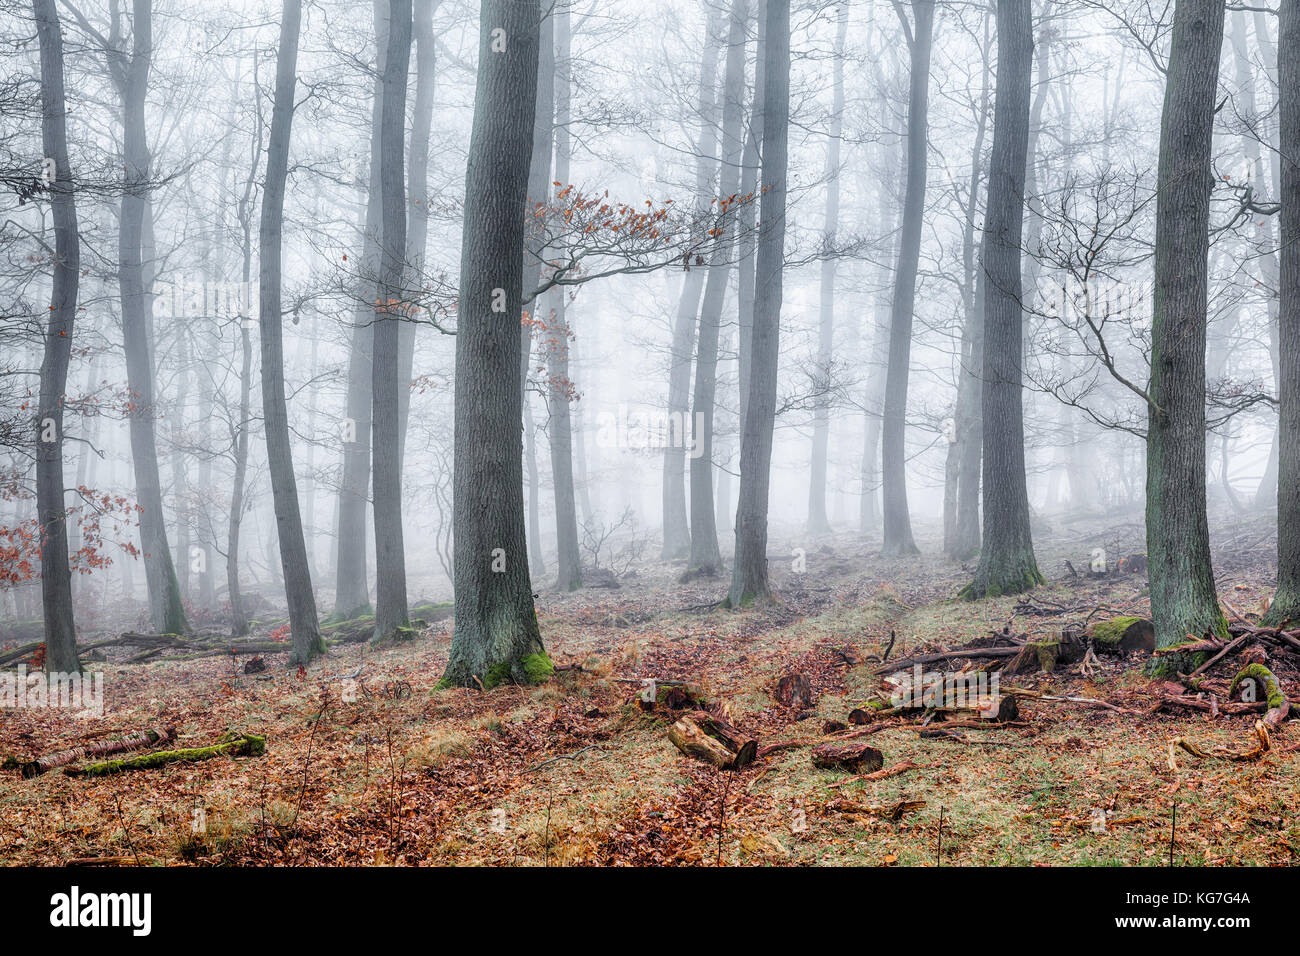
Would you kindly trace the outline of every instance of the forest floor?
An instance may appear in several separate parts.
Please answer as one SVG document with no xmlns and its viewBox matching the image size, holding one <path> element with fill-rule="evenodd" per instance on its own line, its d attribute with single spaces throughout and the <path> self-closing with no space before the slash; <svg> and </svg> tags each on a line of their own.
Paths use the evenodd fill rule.
<svg viewBox="0 0 1300 956">
<path fill-rule="evenodd" d="M 26 780 L 15 769 L 0 770 L 0 863 L 54 865 L 94 857 L 146 864 L 875 865 L 1229 865 L 1295 863 L 1300 831 L 1292 809 L 1300 800 L 1300 731 L 1283 728 L 1262 758 L 1239 762 L 1181 754 L 1171 770 L 1170 741 L 1183 736 L 1203 747 L 1249 748 L 1254 717 L 1152 713 L 1160 692 L 1133 661 L 1108 659 L 1088 678 L 1078 668 L 1004 678 L 1001 687 L 1105 700 L 1121 710 L 1020 698 L 1020 720 L 932 740 L 910 719 L 871 735 L 889 770 L 911 762 L 915 768 L 876 781 L 812 767 L 808 747 L 825 740 L 821 727 L 876 695 L 882 684 L 872 672 L 895 634 L 891 660 L 933 645 L 954 648 L 1008 626 L 1013 635 L 1049 634 L 1093 612 L 1147 614 L 1143 576 L 1072 577 L 1064 562 L 1083 570 L 1096 546 L 1113 556 L 1142 550 L 1140 522 L 1117 527 L 1114 520 L 1037 529 L 1040 564 L 1050 583 L 1029 595 L 966 604 L 953 598 L 973 570 L 938 558 L 932 540 L 924 557 L 886 561 L 856 535 L 829 536 L 807 549 L 805 574 L 773 560 L 777 605 L 738 613 L 710 607 L 727 588 L 724 579 L 678 584 L 681 564 L 646 563 L 617 587 L 540 595 L 542 633 L 556 665 L 580 665 L 537 687 L 435 690 L 451 641 L 449 620 L 398 646 L 340 645 L 302 674 L 285 668 L 285 656 L 266 654 L 267 671 L 247 676 L 231 658 L 92 665 L 105 673 L 105 715 L 89 721 L 58 710 L 16 710 L 0 714 L 0 757 L 27 758 L 128 731 L 174 725 L 180 747 L 203 746 L 231 730 L 265 736 L 266 752 L 92 778 L 52 771 Z M 665 737 L 672 716 L 639 707 L 640 677 L 695 681 L 763 744 L 798 741 L 738 771 L 721 771 L 682 755 Z M 1271 537 L 1267 522 L 1238 521 L 1215 534 L 1222 596 L 1238 610 L 1256 610 L 1272 589 Z M 777 704 L 772 686 L 789 670 L 806 673 L 818 698 L 810 713 Z M 1207 683 L 1224 700 L 1233 665 L 1225 660 Z M 1280 670 L 1285 690 L 1295 700 L 1295 670 Z"/>
</svg>

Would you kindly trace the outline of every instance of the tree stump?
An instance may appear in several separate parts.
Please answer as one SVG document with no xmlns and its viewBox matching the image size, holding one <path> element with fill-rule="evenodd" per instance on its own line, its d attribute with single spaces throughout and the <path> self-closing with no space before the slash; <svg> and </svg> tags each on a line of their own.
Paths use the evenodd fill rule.
<svg viewBox="0 0 1300 956">
<path fill-rule="evenodd" d="M 813 707 L 816 699 L 808 679 L 804 674 L 791 672 L 781 677 L 777 684 L 774 696 L 782 704 L 792 709 L 801 711 Z"/>
</svg>

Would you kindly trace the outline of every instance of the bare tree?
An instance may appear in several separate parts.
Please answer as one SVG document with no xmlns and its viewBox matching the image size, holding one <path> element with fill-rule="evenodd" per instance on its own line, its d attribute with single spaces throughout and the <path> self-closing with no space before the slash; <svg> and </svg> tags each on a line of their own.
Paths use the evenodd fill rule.
<svg viewBox="0 0 1300 956">
<path fill-rule="evenodd" d="M 68 156 L 62 31 L 54 0 L 32 0 L 39 43 L 43 154 L 55 164 L 50 189 L 54 224 L 55 254 L 53 282 L 40 376 L 40 398 L 35 421 L 38 513 L 41 548 L 41 587 L 48 670 L 69 673 L 80 671 L 74 624 L 63 468 L 63 429 L 66 384 L 77 305 L 80 270 L 80 244 L 74 182 Z"/>
<path fill-rule="evenodd" d="M 304 665 L 325 650 L 320 634 L 303 532 L 292 455 L 284 377 L 281 274 L 284 201 L 293 113 L 302 0 L 283 0 L 273 110 L 269 136 L 259 235 L 259 315 L 261 346 L 261 372 L 265 431 L 283 579 L 288 605 L 293 645 L 290 664 Z"/>
<path fill-rule="evenodd" d="M 737 513 L 735 556 L 729 602 L 733 608 L 771 600 L 766 554 L 770 472 L 775 411 L 784 254 L 788 160 L 790 63 L 790 0 L 767 0 L 765 37 L 762 52 L 764 63 L 762 190 L 756 263 L 757 280 L 754 310 L 749 394 L 741 450 L 741 479 Z"/>
<path fill-rule="evenodd" d="M 887 555 L 919 554 L 913 539 L 907 501 L 906 476 L 906 418 L 913 318 L 925 200 L 928 140 L 928 87 L 935 7 L 934 0 L 912 0 L 912 19 L 910 23 L 900 2 L 896 7 L 910 50 L 910 87 L 907 128 L 907 178 L 891 313 L 888 365 L 882 424 L 883 538 L 882 552 Z"/>
</svg>

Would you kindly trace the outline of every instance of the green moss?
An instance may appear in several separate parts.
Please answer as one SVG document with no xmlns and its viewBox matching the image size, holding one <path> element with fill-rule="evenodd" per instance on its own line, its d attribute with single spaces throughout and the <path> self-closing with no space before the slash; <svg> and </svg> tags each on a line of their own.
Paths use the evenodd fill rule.
<svg viewBox="0 0 1300 956">
<path fill-rule="evenodd" d="M 1021 593 L 1046 583 L 1046 578 L 1035 568 L 1031 568 L 1020 574 L 1007 577 L 992 575 L 983 581 L 978 577 L 958 592 L 959 599 L 969 601 Z"/>
<path fill-rule="evenodd" d="M 374 615 L 373 607 L 367 603 L 346 611 L 337 609 L 326 618 L 323 624 L 336 624 L 366 618 L 373 619 Z"/>
<path fill-rule="evenodd" d="M 1107 621 L 1099 622 L 1093 626 L 1093 640 L 1098 643 L 1109 645 L 1118 644 L 1128 629 L 1144 619 L 1136 616 L 1118 616 Z"/>
<path fill-rule="evenodd" d="M 1229 696 L 1235 694 L 1241 684 L 1247 680 L 1252 680 L 1264 688 L 1265 694 L 1265 699 L 1270 709 L 1282 706 L 1287 700 L 1282 692 L 1276 677 L 1265 665 L 1258 663 L 1253 663 L 1248 665 L 1236 675 L 1229 689 Z"/>
<path fill-rule="evenodd" d="M 219 743 L 206 747 L 156 752 L 120 760 L 108 761 L 92 764 L 75 771 L 67 771 L 76 775 L 103 776 L 130 770 L 151 769 L 173 762 L 195 762 L 226 754 L 234 756 L 259 756 L 265 752 L 265 737 L 245 733 L 238 736 L 228 735 Z"/>
<path fill-rule="evenodd" d="M 554 674 L 554 664 L 545 652 L 523 655 L 517 662 L 499 662 L 491 666 L 483 679 L 484 688 L 489 689 L 508 682 L 525 685 L 534 685 L 544 683 Z"/>
<path fill-rule="evenodd" d="M 1174 651 L 1155 655 L 1144 665 L 1143 672 L 1145 676 L 1157 679 L 1176 679 L 1179 673 L 1192 673 L 1209 658 L 1208 652 L 1198 652 L 1186 653 Z"/>
</svg>

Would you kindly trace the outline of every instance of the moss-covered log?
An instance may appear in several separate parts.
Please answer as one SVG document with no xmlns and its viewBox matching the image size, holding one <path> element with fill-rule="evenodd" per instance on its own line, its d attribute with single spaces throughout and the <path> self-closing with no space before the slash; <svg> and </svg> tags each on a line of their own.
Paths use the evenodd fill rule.
<svg viewBox="0 0 1300 956">
<path fill-rule="evenodd" d="M 135 757 L 92 764 L 80 769 L 68 768 L 65 773 L 76 776 L 104 776 L 126 771 L 152 769 L 174 762 L 196 762 L 223 755 L 236 756 L 257 756 L 265 753 L 265 738 L 246 733 L 238 736 L 229 736 L 216 744 L 205 747 L 156 752 Z"/>
<path fill-rule="evenodd" d="M 1248 665 L 1237 674 L 1229 688 L 1229 696 L 1236 696 L 1240 690 L 1242 699 L 1247 702 L 1255 702 L 1263 698 L 1268 708 L 1264 718 L 1264 723 L 1274 728 L 1281 724 L 1288 716 L 1290 707 L 1277 678 L 1268 667 L 1261 663 L 1255 662 Z"/>
<path fill-rule="evenodd" d="M 133 733 L 120 738 L 67 749 L 43 756 L 21 765 L 22 777 L 30 778 L 84 758 L 109 755 L 149 746 L 172 739 L 175 735 L 175 729 L 169 727 L 162 731 L 150 730 Z"/>
<path fill-rule="evenodd" d="M 1100 653 L 1121 654 L 1137 651 L 1149 653 L 1155 651 L 1155 629 L 1151 621 L 1135 616 L 1120 616 L 1093 624 L 1090 635 L 1094 649 Z"/>
</svg>

